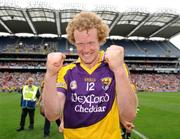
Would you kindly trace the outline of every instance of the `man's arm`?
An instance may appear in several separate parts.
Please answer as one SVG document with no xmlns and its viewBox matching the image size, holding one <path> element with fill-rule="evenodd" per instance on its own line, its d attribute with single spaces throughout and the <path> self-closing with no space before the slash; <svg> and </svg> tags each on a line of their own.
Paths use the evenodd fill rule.
<svg viewBox="0 0 180 139">
<path fill-rule="evenodd" d="M 123 121 L 133 122 L 133 121 L 136 116 L 136 107 L 137 103 L 135 94 L 132 89 L 131 86 L 129 79 L 126 73 L 126 71 L 123 65 L 124 63 L 124 51 L 123 47 L 113 45 L 109 47 L 106 52 L 105 57 L 108 63 L 110 68 L 113 72 L 115 76 L 116 88 L 117 100 L 119 109 L 120 119 Z"/>
<path fill-rule="evenodd" d="M 57 92 L 56 87 L 56 83 L 58 72 L 60 69 L 62 67 L 65 56 L 61 53 L 51 53 L 48 55 L 47 62 L 47 70 L 45 75 L 44 84 L 45 82 L 43 91 L 42 96 L 44 102 L 45 114 L 47 118 L 51 121 L 53 121 L 59 118 L 60 117 L 62 117 L 63 113 L 64 106 L 65 100 L 65 96 L 63 93 L 59 92 Z"/>
<path fill-rule="evenodd" d="M 36 95 L 36 99 L 37 97 L 39 100 L 40 94 L 40 92 L 38 88 Z"/>
<path fill-rule="evenodd" d="M 126 72 L 124 68 L 122 67 L 120 67 L 118 71 L 114 72 L 115 75 L 116 85 L 117 100 L 119 108 L 120 113 L 120 117 L 122 120 L 131 122 L 135 119 L 136 115 L 136 107 L 137 103 L 135 94 L 132 89 L 130 83 L 130 82 L 126 74 Z"/>
<path fill-rule="evenodd" d="M 41 96 L 40 92 L 38 88 L 36 95 L 37 100 L 36 101 L 36 105 L 37 107 L 40 103 L 42 99 L 42 94 Z"/>
</svg>

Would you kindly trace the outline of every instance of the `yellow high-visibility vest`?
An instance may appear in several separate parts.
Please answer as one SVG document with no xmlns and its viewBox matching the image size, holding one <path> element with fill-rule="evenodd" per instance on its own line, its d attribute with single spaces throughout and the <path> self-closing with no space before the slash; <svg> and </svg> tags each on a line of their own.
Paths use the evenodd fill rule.
<svg viewBox="0 0 180 139">
<path fill-rule="evenodd" d="M 24 85 L 26 86 L 23 86 L 23 92 L 22 90 L 23 95 L 23 99 L 26 100 L 36 101 L 36 94 L 38 89 L 39 88 L 33 85 L 32 86 L 32 87 L 27 86 L 29 85 Z"/>
</svg>

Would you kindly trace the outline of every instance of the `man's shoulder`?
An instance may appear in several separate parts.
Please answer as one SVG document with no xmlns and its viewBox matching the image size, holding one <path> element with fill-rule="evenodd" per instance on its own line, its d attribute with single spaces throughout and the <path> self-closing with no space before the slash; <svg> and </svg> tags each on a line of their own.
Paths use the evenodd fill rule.
<svg viewBox="0 0 180 139">
<path fill-rule="evenodd" d="M 71 63 L 67 65 L 66 65 L 61 68 L 59 72 L 67 72 L 67 71 L 72 69 L 76 67 L 76 63 Z"/>
</svg>

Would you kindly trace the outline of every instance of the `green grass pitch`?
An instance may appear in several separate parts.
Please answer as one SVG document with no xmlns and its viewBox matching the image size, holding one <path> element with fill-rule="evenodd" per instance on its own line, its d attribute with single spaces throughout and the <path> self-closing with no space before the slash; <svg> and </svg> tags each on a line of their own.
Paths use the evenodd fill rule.
<svg viewBox="0 0 180 139">
<path fill-rule="evenodd" d="M 140 111 L 138 112 L 137 117 L 135 121 L 135 130 L 141 134 L 149 139 L 180 139 L 180 93 L 138 93 L 139 103 L 140 107 Z M 21 112 L 20 103 L 20 99 L 21 95 L 17 93 L 0 93 L 0 139 L 43 139 L 43 129 L 44 119 L 39 113 L 39 107 L 36 108 L 35 119 L 35 127 L 33 131 L 28 130 L 29 121 L 29 117 L 26 118 L 26 122 L 25 131 L 17 132 L 16 130 L 19 126 L 20 116 Z M 56 122 L 52 122 L 51 127 L 51 133 L 50 138 L 55 139 L 63 139 L 62 135 L 58 133 L 58 129 L 55 123 Z M 132 135 L 132 139 L 140 139 L 143 138 L 134 133 Z"/>
</svg>

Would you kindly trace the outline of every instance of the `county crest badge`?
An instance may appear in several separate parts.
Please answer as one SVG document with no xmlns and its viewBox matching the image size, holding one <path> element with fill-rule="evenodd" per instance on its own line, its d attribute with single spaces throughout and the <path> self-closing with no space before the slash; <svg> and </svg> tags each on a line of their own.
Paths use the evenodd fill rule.
<svg viewBox="0 0 180 139">
<path fill-rule="evenodd" d="M 101 79 L 102 85 L 102 89 L 106 91 L 106 89 L 107 91 L 111 83 L 112 79 L 113 78 L 107 77 L 105 77 Z"/>
</svg>

